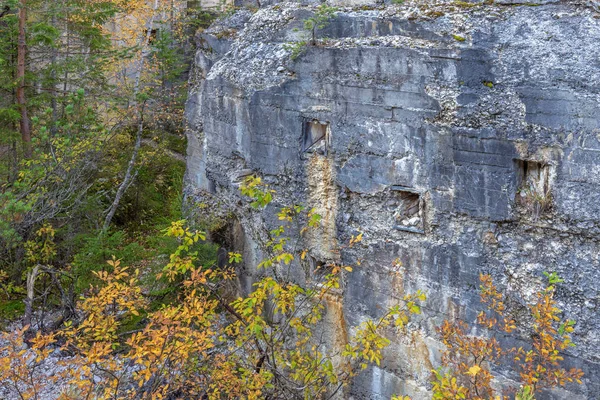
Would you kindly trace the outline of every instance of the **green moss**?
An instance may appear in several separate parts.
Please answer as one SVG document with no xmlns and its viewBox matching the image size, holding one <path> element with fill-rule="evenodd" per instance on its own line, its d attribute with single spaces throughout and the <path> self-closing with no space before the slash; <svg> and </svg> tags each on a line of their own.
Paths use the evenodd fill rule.
<svg viewBox="0 0 600 400">
<path fill-rule="evenodd" d="M 163 138 L 163 143 L 167 149 L 175 152 L 181 154 L 186 154 L 187 146 L 187 140 L 183 134 L 164 134 L 162 140 Z"/>
<path fill-rule="evenodd" d="M 471 8 L 476 7 L 479 5 L 476 3 L 472 3 L 458 0 L 453 3 L 455 6 L 465 8 Z"/>
<path fill-rule="evenodd" d="M 122 265 L 131 265 L 143 259 L 147 256 L 147 250 L 137 242 L 128 242 L 127 237 L 127 233 L 123 231 L 117 231 L 108 235 L 97 235 L 96 233 L 85 235 L 79 235 L 74 239 L 73 244 L 79 251 L 74 256 L 72 264 L 72 273 L 76 278 L 75 289 L 78 294 L 89 288 L 90 284 L 98 284 L 92 271 L 99 271 L 107 269 L 108 266 L 106 262 L 114 256 L 118 259 L 122 260 Z"/>
<path fill-rule="evenodd" d="M 435 11 L 427 11 L 426 14 L 428 17 L 433 18 L 438 18 L 445 15 L 445 13 L 441 11 L 437 10 Z"/>
<path fill-rule="evenodd" d="M 8 300 L 4 301 L 0 301 L 0 320 L 13 320 L 20 317 L 24 314 L 25 306 L 23 300 Z"/>
<path fill-rule="evenodd" d="M 466 39 L 464 37 L 457 35 L 453 35 L 453 38 L 458 41 L 460 42 L 464 42 Z"/>
<path fill-rule="evenodd" d="M 494 86 L 493 82 L 489 81 L 482 81 L 483 85 L 488 87 L 489 88 L 493 88 Z"/>
</svg>

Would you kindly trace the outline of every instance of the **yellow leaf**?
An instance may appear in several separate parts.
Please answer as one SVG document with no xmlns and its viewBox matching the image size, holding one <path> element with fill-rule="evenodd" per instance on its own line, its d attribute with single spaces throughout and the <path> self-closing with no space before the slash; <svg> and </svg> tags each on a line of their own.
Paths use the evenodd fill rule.
<svg viewBox="0 0 600 400">
<path fill-rule="evenodd" d="M 468 373 L 470 375 L 475 376 L 481 371 L 481 367 L 477 366 L 479 365 L 475 365 L 471 367 L 470 366 Z"/>
</svg>

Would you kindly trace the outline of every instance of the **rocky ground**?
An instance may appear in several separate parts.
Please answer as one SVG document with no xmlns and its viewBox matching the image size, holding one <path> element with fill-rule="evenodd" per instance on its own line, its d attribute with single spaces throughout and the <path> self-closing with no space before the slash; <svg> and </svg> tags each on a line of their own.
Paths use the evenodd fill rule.
<svg viewBox="0 0 600 400">
<path fill-rule="evenodd" d="M 37 398 L 39 400 L 54 400 L 59 398 L 60 394 L 67 390 L 67 380 L 61 377 L 67 369 L 68 358 L 57 347 L 51 352 L 49 357 L 36 363 L 34 352 L 29 347 L 29 346 L 17 337 L 16 333 L 22 329 L 22 324 L 20 321 L 11 323 L 0 335 L 0 349 L 5 350 L 0 352 L 0 362 L 12 362 L 11 367 L 14 371 L 18 370 L 14 360 L 7 360 L 8 349 L 25 352 L 21 359 L 29 359 L 28 365 L 31 367 L 35 365 L 34 371 L 31 376 L 17 378 L 13 381 L 7 382 L 8 381 L 0 382 L 0 399 L 5 400 L 21 399 L 20 393 L 23 394 L 35 385 Z M 28 381 L 23 380 L 23 378 L 28 379 Z"/>
</svg>

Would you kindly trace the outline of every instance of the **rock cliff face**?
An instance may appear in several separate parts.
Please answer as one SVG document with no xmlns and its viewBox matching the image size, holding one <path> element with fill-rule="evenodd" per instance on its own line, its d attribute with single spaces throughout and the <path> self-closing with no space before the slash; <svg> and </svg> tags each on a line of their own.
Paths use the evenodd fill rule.
<svg viewBox="0 0 600 400">
<path fill-rule="evenodd" d="M 600 24 L 593 6 L 565 1 L 499 2 L 495 5 L 439 4 L 423 6 L 409 1 L 399 6 L 343 8 L 318 35 L 329 39 L 294 56 L 292 43 L 303 39 L 302 20 L 310 16 L 314 7 L 284 2 L 255 12 L 240 11 L 201 34 L 188 108 L 189 134 L 187 189 L 189 199 L 205 202 L 217 200 L 237 218 L 228 244 L 243 253 L 249 265 L 261 257 L 261 236 L 278 221 L 238 212 L 237 181 L 254 171 L 276 189 L 278 204 L 305 203 L 323 215 L 323 230 L 309 238 L 312 262 L 319 263 L 341 258 L 350 263 L 360 258 L 363 262 L 345 281 L 343 296 L 333 300 L 332 327 L 337 340 L 367 317 L 375 317 L 404 292 L 422 289 L 429 294 L 420 333 L 408 340 L 394 338 L 381 368 L 371 368 L 357 379 L 351 393 L 357 399 L 385 399 L 395 392 L 426 398 L 428 372 L 438 364 L 440 346 L 433 329 L 445 318 L 454 317 L 473 322 L 480 307 L 477 294 L 479 272 L 490 273 L 505 288 L 530 294 L 542 285 L 542 271 L 555 271 L 565 279 L 557 293 L 567 316 L 577 320 L 575 342 L 579 345 L 566 355 L 566 363 L 585 370 L 584 386 L 545 394 L 547 398 L 600 399 Z M 332 250 L 358 231 L 364 232 L 363 246 L 339 253 Z M 247 291 L 255 273 L 248 268 L 240 283 Z M 297 279 L 302 279 L 303 268 L 297 265 Z M 512 337 L 515 344 L 526 338 Z"/>
</svg>

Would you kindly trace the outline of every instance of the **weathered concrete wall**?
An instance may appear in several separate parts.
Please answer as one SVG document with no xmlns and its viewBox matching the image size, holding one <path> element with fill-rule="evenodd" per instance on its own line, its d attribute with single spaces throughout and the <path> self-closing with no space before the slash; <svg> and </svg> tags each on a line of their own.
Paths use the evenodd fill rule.
<svg viewBox="0 0 600 400">
<path fill-rule="evenodd" d="M 348 262 L 363 259 L 361 267 L 348 275 L 341 303 L 348 332 L 367 317 L 376 317 L 401 294 L 423 288 L 428 294 L 422 333 L 408 339 L 393 339 L 384 364 L 360 376 L 351 391 L 356 398 L 384 399 L 397 392 L 425 399 L 429 371 L 439 363 L 434 327 L 449 316 L 473 322 L 478 311 L 478 273 L 490 273 L 506 288 L 530 293 L 542 283 L 542 271 L 557 271 L 565 280 L 557 292 L 566 316 L 577 320 L 575 342 L 579 345 L 566 355 L 567 363 L 585 370 L 584 384 L 570 393 L 555 391 L 546 398 L 600 399 L 600 243 L 600 45 L 600 21 L 593 8 L 566 2 L 540 1 L 539 7 L 506 5 L 467 7 L 443 5 L 419 7 L 413 3 L 370 10 L 343 9 L 320 34 L 329 40 L 318 47 L 309 47 L 294 61 L 288 43 L 302 39 L 302 19 L 311 14 L 311 8 L 285 3 L 256 12 L 242 11 L 203 34 L 189 104 L 188 195 L 201 197 L 206 192 L 235 203 L 238 177 L 253 171 L 263 176 L 277 191 L 279 205 L 302 201 L 324 213 L 324 229 L 313 241 L 316 262 L 335 256 L 330 249 L 360 231 L 364 232 L 364 245 L 340 254 Z M 261 231 L 276 223 L 238 214 L 247 236 L 243 246 L 249 254 L 260 255 Z M 303 152 L 305 123 L 315 120 L 327 126 L 329 141 Z"/>
</svg>

